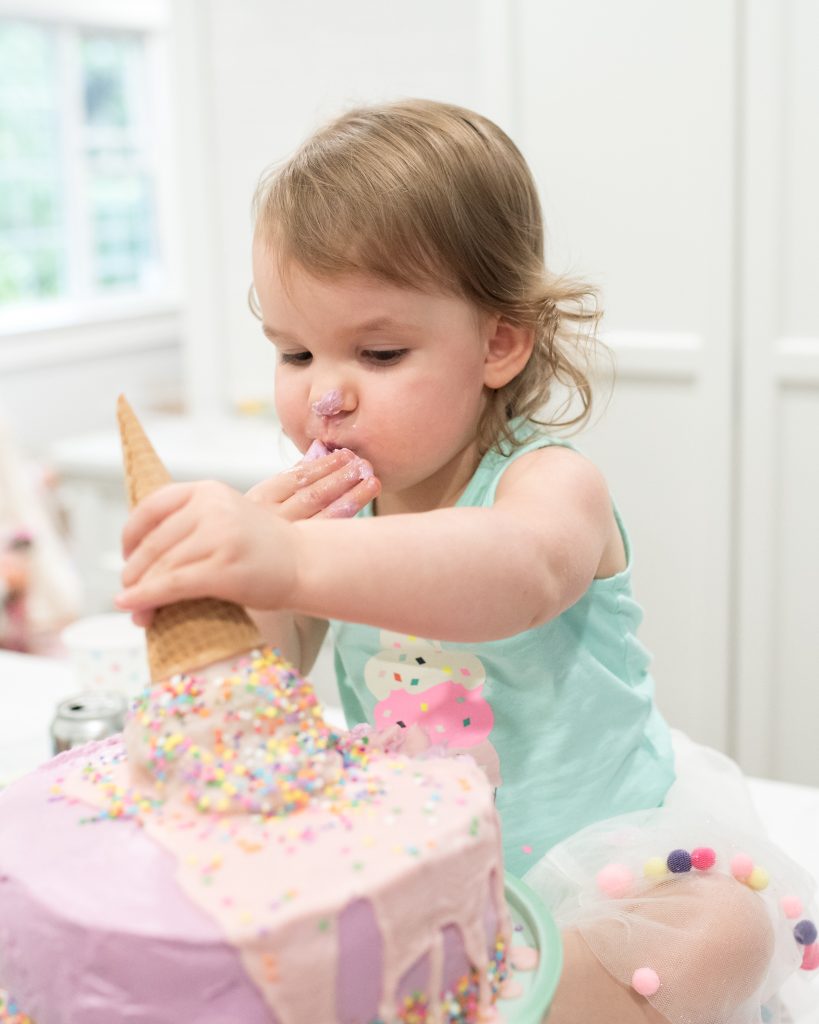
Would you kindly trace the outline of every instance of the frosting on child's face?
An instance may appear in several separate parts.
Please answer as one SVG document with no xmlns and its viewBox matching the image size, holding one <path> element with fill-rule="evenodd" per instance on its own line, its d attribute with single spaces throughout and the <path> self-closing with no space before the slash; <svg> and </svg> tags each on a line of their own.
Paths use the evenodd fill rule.
<svg viewBox="0 0 819 1024">
<path fill-rule="evenodd" d="M 276 258 L 259 243 L 254 250 L 254 283 L 263 317 L 263 329 L 278 351 L 275 390 L 277 411 L 285 432 L 304 453 L 317 438 L 326 448 L 347 447 L 371 462 L 382 484 L 382 501 L 393 495 L 404 495 L 406 507 L 451 503 L 475 467 L 477 425 L 485 401 L 484 370 L 488 333 L 486 322 L 466 300 L 446 293 L 423 293 L 358 274 L 322 280 L 291 264 L 282 280 Z"/>
</svg>

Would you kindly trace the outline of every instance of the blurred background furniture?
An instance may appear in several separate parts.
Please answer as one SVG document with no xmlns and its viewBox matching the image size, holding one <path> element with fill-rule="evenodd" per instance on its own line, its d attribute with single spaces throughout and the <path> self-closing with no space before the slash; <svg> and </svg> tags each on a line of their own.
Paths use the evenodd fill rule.
<svg viewBox="0 0 819 1024">
<path fill-rule="evenodd" d="M 89 614 L 110 610 L 119 586 L 121 534 L 128 510 L 124 484 L 120 439 L 115 424 L 106 429 L 79 434 L 58 440 L 49 450 L 48 458 L 59 480 L 59 491 L 72 539 L 72 551 L 85 586 L 84 611 Z M 300 454 L 283 436 L 275 423 L 268 416 L 209 416 L 155 415 L 135 407 L 147 433 L 174 480 L 218 479 L 241 491 L 293 464 Z"/>
</svg>

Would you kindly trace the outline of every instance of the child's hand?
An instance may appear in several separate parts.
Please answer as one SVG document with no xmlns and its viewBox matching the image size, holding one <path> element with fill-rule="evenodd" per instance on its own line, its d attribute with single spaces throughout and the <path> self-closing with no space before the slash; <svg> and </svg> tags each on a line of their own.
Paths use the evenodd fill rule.
<svg viewBox="0 0 819 1024">
<path fill-rule="evenodd" d="M 117 598 L 117 606 L 132 611 L 133 622 L 140 626 L 149 626 L 152 616 L 152 607 L 180 599 L 171 595 L 167 573 L 172 570 L 185 588 L 207 586 L 207 590 L 197 594 L 185 592 L 183 596 L 228 596 L 215 590 L 213 578 L 201 579 L 205 572 L 204 565 L 200 570 L 186 560 L 161 517 L 182 514 L 184 506 L 175 502 L 206 501 L 202 488 L 221 490 L 220 485 L 207 483 L 199 485 L 172 485 L 158 493 L 174 490 L 176 495 L 154 502 L 154 495 L 144 501 L 128 520 L 123 535 L 124 556 L 127 560 L 122 579 L 127 590 Z M 318 459 L 298 463 L 290 469 L 258 484 L 248 491 L 244 498 L 287 521 L 319 517 L 352 517 L 380 493 L 380 482 L 373 476 L 370 464 L 354 455 L 349 449 L 341 449 Z M 200 489 L 190 494 L 177 491 L 179 487 Z M 208 511 L 199 525 L 199 530 L 206 529 L 204 519 L 210 517 Z M 248 597 L 238 602 L 256 607 Z M 158 599 L 152 602 L 146 596 L 158 593 Z M 138 515 L 149 503 L 152 507 L 148 512 Z M 238 498 L 228 487 L 223 490 Z"/>
<path fill-rule="evenodd" d="M 358 457 L 348 449 L 340 449 L 329 454 L 311 461 L 301 461 L 290 469 L 254 486 L 245 496 L 251 500 L 263 505 L 284 518 L 292 521 L 316 517 L 340 518 L 353 516 L 376 497 L 381 489 L 369 463 Z"/>
<path fill-rule="evenodd" d="M 134 621 L 147 625 L 150 609 L 188 598 L 215 597 L 261 609 L 285 607 L 295 581 L 296 565 L 294 527 L 285 519 L 219 482 L 166 485 L 141 502 L 130 515 L 123 533 L 123 548 L 126 561 L 121 578 L 126 589 L 116 598 L 117 607 L 137 613 Z"/>
</svg>

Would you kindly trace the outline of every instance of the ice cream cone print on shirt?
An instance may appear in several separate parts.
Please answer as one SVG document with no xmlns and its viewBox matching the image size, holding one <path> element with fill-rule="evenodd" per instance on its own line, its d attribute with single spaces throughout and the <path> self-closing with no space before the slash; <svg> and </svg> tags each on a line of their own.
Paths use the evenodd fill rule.
<svg viewBox="0 0 819 1024">
<path fill-rule="evenodd" d="M 444 649 L 439 642 L 382 630 L 380 634 L 381 650 L 365 665 L 365 682 L 378 701 L 374 711 L 376 729 L 382 730 L 397 726 L 407 728 L 415 724 L 423 730 L 431 746 L 443 748 L 450 753 L 468 753 L 485 771 L 492 785 L 497 788 L 501 784 L 499 758 L 488 738 L 494 722 L 493 709 L 482 693 L 486 677 L 483 665 L 475 655 L 466 650 Z"/>
</svg>

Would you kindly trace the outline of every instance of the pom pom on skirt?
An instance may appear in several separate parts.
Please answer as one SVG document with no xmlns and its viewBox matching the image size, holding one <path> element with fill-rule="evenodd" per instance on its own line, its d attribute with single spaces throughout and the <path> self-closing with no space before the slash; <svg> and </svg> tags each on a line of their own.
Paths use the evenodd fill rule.
<svg viewBox="0 0 819 1024">
<path fill-rule="evenodd" d="M 729 758 L 674 732 L 677 777 L 662 807 L 626 814 L 594 824 L 558 844 L 523 876 L 550 906 L 561 931 L 577 930 L 605 968 L 624 985 L 632 987 L 672 1024 L 770 1024 L 791 1019 L 781 1013 L 782 1003 L 798 1007 L 799 1014 L 819 1021 L 819 948 L 814 880 L 767 837 L 739 768 Z"/>
</svg>

